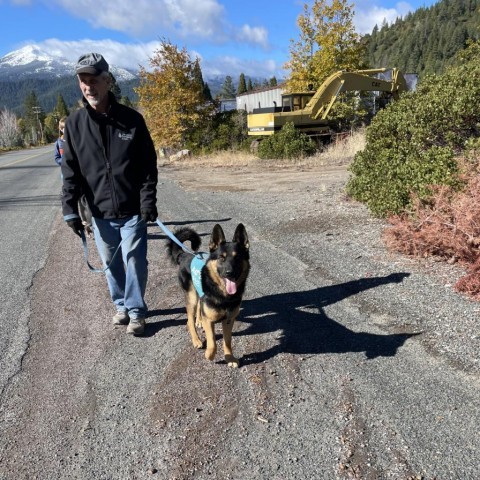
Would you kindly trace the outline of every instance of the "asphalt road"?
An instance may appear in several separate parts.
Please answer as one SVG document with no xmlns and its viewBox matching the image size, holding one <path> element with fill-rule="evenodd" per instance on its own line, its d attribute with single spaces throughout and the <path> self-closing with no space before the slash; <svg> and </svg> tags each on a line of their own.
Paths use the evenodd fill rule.
<svg viewBox="0 0 480 480">
<path fill-rule="evenodd" d="M 29 292 L 34 275 L 44 264 L 47 254 L 48 239 L 50 235 L 52 223 L 58 211 L 61 190 L 60 171 L 57 165 L 52 162 L 52 147 L 46 147 L 14 152 L 0 155 L 0 244 L 2 299 L 0 313 L 0 391 L 3 392 L 10 379 L 20 370 L 21 361 L 29 343 L 30 296 Z"/>
<path fill-rule="evenodd" d="M 184 189 L 178 182 L 182 170 L 160 169 L 159 216 L 170 228 L 191 223 L 207 242 L 211 228 L 219 222 L 230 237 L 238 221 L 245 223 L 251 242 L 252 269 L 240 320 L 236 326 L 232 349 L 241 360 L 240 369 L 229 369 L 222 360 L 220 347 L 216 362 L 208 362 L 191 346 L 185 327 L 183 299 L 176 280 L 176 270 L 164 258 L 163 235 L 155 225 L 149 226 L 149 281 L 147 300 L 150 310 L 145 337 L 136 338 L 111 325 L 112 310 L 102 275 L 90 273 L 86 267 L 80 242 L 61 221 L 58 194 L 60 181 L 50 148 L 0 155 L 0 246 L 3 295 L 0 314 L 0 479 L 231 479 L 240 480 L 347 479 L 384 479 L 473 480 L 479 478 L 479 409 L 478 354 L 467 349 L 465 365 L 454 362 L 450 354 L 435 348 L 433 320 L 446 312 L 466 321 L 478 311 L 476 305 L 446 291 L 435 278 L 385 255 L 378 241 L 378 228 L 359 207 L 342 203 L 327 187 L 320 198 L 313 190 L 263 191 L 257 188 L 215 189 L 215 169 L 208 173 L 210 186 Z M 98 263 L 92 247 L 90 261 Z"/>
</svg>

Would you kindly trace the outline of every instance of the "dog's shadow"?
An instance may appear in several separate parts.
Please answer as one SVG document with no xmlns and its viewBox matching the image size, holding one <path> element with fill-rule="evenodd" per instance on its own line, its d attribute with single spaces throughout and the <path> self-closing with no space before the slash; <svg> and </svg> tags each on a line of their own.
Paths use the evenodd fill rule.
<svg viewBox="0 0 480 480">
<path fill-rule="evenodd" d="M 273 332 L 279 332 L 275 338 L 276 344 L 261 352 L 248 353 L 241 360 L 243 365 L 260 363 L 272 358 L 281 353 L 288 353 L 302 355 L 312 355 L 326 353 L 364 352 L 368 359 L 384 356 L 394 356 L 405 341 L 418 333 L 409 333 L 380 335 L 354 331 L 349 329 L 326 315 L 324 307 L 338 302 L 367 289 L 375 288 L 385 284 L 402 282 L 409 273 L 395 273 L 387 276 L 367 278 L 307 291 L 272 295 L 251 300 L 244 300 L 238 321 L 249 325 L 245 328 L 238 328 L 234 335 L 238 336 L 267 334 Z"/>
</svg>

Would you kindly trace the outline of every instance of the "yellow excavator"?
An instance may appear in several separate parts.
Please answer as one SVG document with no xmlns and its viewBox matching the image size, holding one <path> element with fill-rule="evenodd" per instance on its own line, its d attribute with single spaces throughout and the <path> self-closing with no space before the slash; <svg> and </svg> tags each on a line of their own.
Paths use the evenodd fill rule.
<svg viewBox="0 0 480 480">
<path fill-rule="evenodd" d="M 397 68 L 383 68 L 379 69 L 360 70 L 350 72 L 344 71 L 336 72 L 326 79 L 316 92 L 288 93 L 282 95 L 282 105 L 262 108 L 255 108 L 247 117 L 248 135 L 255 136 L 267 136 L 278 132 L 288 122 L 292 122 L 295 127 L 308 134 L 314 136 L 329 135 L 331 130 L 327 117 L 339 94 L 343 92 L 358 91 L 364 91 L 385 92 L 391 95 L 394 99 L 398 99 L 399 95 L 408 89 L 407 82 L 403 74 Z M 390 75 L 388 80 L 379 78 L 379 74 L 385 74 L 387 71 Z"/>
</svg>

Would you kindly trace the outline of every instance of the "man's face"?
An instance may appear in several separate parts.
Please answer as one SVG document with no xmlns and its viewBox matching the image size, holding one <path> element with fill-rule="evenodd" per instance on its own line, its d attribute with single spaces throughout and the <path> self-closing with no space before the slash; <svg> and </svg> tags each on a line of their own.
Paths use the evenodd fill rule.
<svg viewBox="0 0 480 480">
<path fill-rule="evenodd" d="M 91 74 L 83 73 L 78 74 L 79 84 L 82 93 L 92 108 L 97 109 L 97 107 L 101 107 L 106 105 L 108 97 L 108 93 L 110 86 L 110 79 L 101 75 L 96 76 Z"/>
</svg>

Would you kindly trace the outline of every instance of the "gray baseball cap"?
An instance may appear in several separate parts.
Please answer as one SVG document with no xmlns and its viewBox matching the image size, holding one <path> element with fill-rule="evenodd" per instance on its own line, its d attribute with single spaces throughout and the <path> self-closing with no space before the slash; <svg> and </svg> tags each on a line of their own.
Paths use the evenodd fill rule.
<svg viewBox="0 0 480 480">
<path fill-rule="evenodd" d="M 85 73 L 94 75 L 98 75 L 103 72 L 109 72 L 109 66 L 101 54 L 95 53 L 86 53 L 79 57 L 75 68 L 76 70 L 76 74 Z"/>
</svg>

